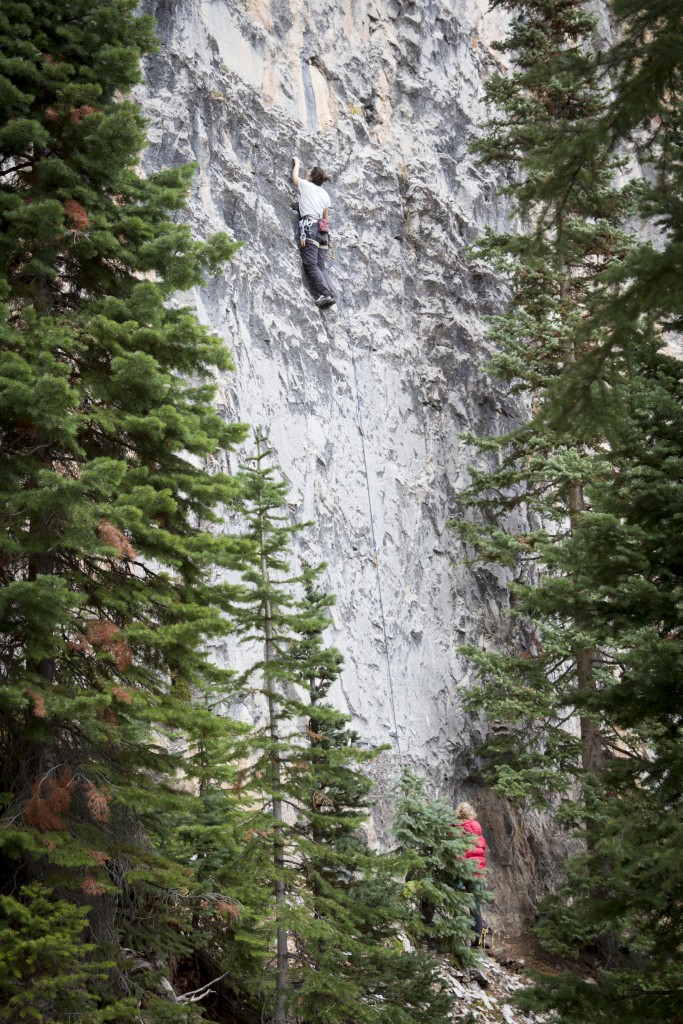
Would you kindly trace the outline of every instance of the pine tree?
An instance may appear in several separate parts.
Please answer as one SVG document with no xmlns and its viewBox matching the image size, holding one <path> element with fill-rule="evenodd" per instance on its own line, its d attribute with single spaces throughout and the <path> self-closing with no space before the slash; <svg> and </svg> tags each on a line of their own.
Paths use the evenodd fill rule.
<svg viewBox="0 0 683 1024">
<path fill-rule="evenodd" d="M 406 855 L 408 870 L 403 895 L 406 905 L 404 916 L 409 934 L 416 940 L 425 938 L 450 955 L 451 959 L 460 966 L 475 962 L 475 955 L 470 948 L 474 932 L 472 913 L 476 902 L 480 903 L 488 898 L 484 881 L 473 872 L 471 860 L 464 858 L 470 842 L 453 822 L 453 809 L 444 801 L 427 797 L 424 781 L 408 769 L 403 772 L 398 788 L 398 800 L 394 831 L 399 847 Z"/>
<path fill-rule="evenodd" d="M 546 163 L 549 194 L 561 196 L 569 183 L 599 161 L 607 146 L 632 153 L 631 173 L 642 171 L 632 186 L 640 229 L 624 259 L 599 278 L 599 301 L 593 307 L 594 324 L 599 322 L 605 338 L 598 361 L 581 368 L 580 379 L 589 387 L 598 365 L 604 373 L 612 360 L 620 361 L 638 348 L 642 334 L 642 320 L 656 323 L 660 329 L 681 330 L 683 306 L 682 263 L 680 237 L 683 221 L 680 198 L 683 191 L 683 164 L 681 142 L 683 127 L 680 98 L 683 87 L 683 12 L 678 4 L 667 4 L 654 0 L 611 0 L 610 12 L 615 24 L 615 44 L 596 55 L 599 80 L 605 97 L 601 113 Z"/>
<path fill-rule="evenodd" d="M 298 732 L 291 720 L 303 713 L 301 703 L 295 694 L 288 693 L 296 680 L 290 651 L 296 627 L 295 588 L 300 580 L 291 574 L 289 562 L 290 536 L 302 527 L 290 523 L 285 508 L 287 486 L 274 479 L 274 469 L 268 465 L 272 454 L 263 435 L 257 432 L 255 437 L 256 455 L 244 468 L 244 512 L 250 545 L 247 567 L 241 575 L 248 594 L 235 612 L 237 627 L 243 641 L 262 646 L 263 656 L 249 665 L 241 680 L 244 691 L 262 695 L 266 706 L 266 724 L 254 734 L 256 746 L 251 775 L 256 784 L 255 799 L 265 808 L 261 825 L 254 830 L 254 837 L 264 837 L 271 852 L 270 876 L 274 898 L 275 961 L 272 1017 L 274 1024 L 283 1024 L 286 1018 L 289 987 L 289 904 L 286 887 L 293 876 L 287 865 L 289 831 L 285 817 L 289 771 L 296 754 Z M 257 680 L 256 688 L 251 686 L 252 677 Z"/>
<path fill-rule="evenodd" d="M 35 884 L 25 887 L 20 900 L 12 896 L 0 896 L 0 1022 L 40 1021 L 54 1013 L 65 1019 L 72 1014 L 84 1015 L 95 1009 L 99 990 L 111 964 L 93 959 L 95 945 L 83 943 L 82 936 L 87 923 L 87 909 L 62 900 L 54 900 L 50 891 Z"/>
<path fill-rule="evenodd" d="M 513 76 L 494 75 L 487 92 L 498 112 L 474 147 L 486 161 L 511 167 L 514 181 L 505 189 L 530 231 L 523 235 L 489 233 L 475 251 L 507 276 L 512 294 L 507 312 L 493 318 L 491 336 L 498 348 L 487 369 L 532 407 L 532 420 L 502 435 L 468 439 L 485 454 L 491 468 L 472 471 L 472 485 L 459 497 L 469 516 L 462 515 L 456 526 L 480 558 L 500 562 L 516 572 L 515 605 L 518 616 L 527 618 L 524 655 L 466 649 L 487 681 L 485 694 L 475 690 L 471 702 L 484 701 L 493 717 L 506 721 L 507 734 L 498 744 L 498 777 L 509 793 L 520 795 L 532 789 L 538 796 L 568 785 L 573 777 L 600 772 L 603 754 L 598 724 L 586 711 L 596 687 L 596 653 L 589 621 L 578 618 L 539 625 L 538 608 L 557 586 L 573 587 L 562 563 L 564 544 L 577 528 L 586 509 L 585 486 L 594 473 L 594 451 L 605 441 L 602 432 L 596 433 L 592 414 L 596 401 L 605 405 L 615 389 L 580 390 L 576 367 L 593 366 L 606 340 L 603 326 L 592 319 L 597 279 L 621 263 L 631 244 L 621 224 L 632 208 L 632 188 L 618 189 L 613 181 L 620 164 L 605 140 L 588 164 L 576 166 L 567 158 L 567 172 L 558 183 L 553 174 L 563 155 L 574 155 L 584 134 L 590 133 L 604 112 L 606 101 L 595 56 L 584 45 L 594 23 L 579 0 L 557 4 L 548 0 L 502 2 L 497 5 L 518 14 L 502 47 L 513 55 L 518 69 Z M 566 718 L 580 715 L 580 742 L 565 729 Z"/>
<path fill-rule="evenodd" d="M 147 1020 L 167 1012 L 151 971 L 131 973 L 119 950 L 125 945 L 167 969 L 171 958 L 191 949 L 196 887 L 193 865 L 176 860 L 164 849 L 178 817 L 194 801 L 185 752 L 199 738 L 211 712 L 201 710 L 203 691 L 231 690 L 232 676 L 211 665 L 204 645 L 227 630 L 232 587 L 211 581 L 212 568 L 240 566 L 239 543 L 209 529 L 238 498 L 239 484 L 225 473 L 207 474 L 201 462 L 244 438 L 243 426 L 225 423 L 213 409 L 214 373 L 232 367 L 222 343 L 199 325 L 191 311 L 166 307 L 171 292 L 201 284 L 204 272 L 215 272 L 237 247 L 223 235 L 199 243 L 176 217 L 190 187 L 192 167 L 167 170 L 146 179 L 134 169 L 145 141 L 143 116 L 125 96 L 138 80 L 141 55 L 155 47 L 151 19 L 136 16 L 134 0 L 9 3 L 0 11 L 2 112 L 0 128 L 0 505 L 3 529 L 0 541 L 0 749 L 3 801 L 0 855 L 4 893 L 32 914 L 41 914 L 35 882 L 64 901 L 89 908 L 83 939 L 116 958 L 130 994 L 147 988 Z M 74 1001 L 83 996 L 84 974 L 74 962 Z M 116 997 L 105 985 L 97 997 L 102 1007 Z M 181 1006 L 167 1013 L 184 1019 Z"/>
<path fill-rule="evenodd" d="M 304 598 L 299 607 L 304 619 L 299 626 L 301 669 L 309 693 L 308 768 L 298 779 L 297 798 L 302 808 L 297 827 L 302 862 L 313 898 L 312 906 L 317 926 L 310 937 L 297 996 L 298 1013 L 310 1024 L 347 1020 L 409 1022 L 420 1020 L 441 1021 L 448 1015 L 450 1000 L 434 959 L 427 952 L 404 951 L 399 931 L 405 919 L 402 878 L 406 870 L 403 857 L 379 854 L 368 848 L 358 830 L 367 819 L 372 783 L 359 769 L 377 756 L 379 749 L 363 750 L 358 736 L 348 725 L 349 717 L 327 702 L 328 692 L 341 672 L 342 662 L 338 651 L 323 646 L 323 634 L 329 623 L 326 612 L 334 600 L 317 587 L 317 578 L 324 567 L 303 567 Z"/>
<path fill-rule="evenodd" d="M 272 903 L 262 881 L 267 872 L 261 845 L 249 841 L 254 827 L 254 810 L 245 794 L 246 771 L 244 761 L 249 756 L 249 728 L 238 726 L 227 714 L 224 688 L 213 694 L 203 693 L 203 726 L 195 732 L 193 749 L 187 752 L 185 772 L 196 780 L 198 799 L 184 809 L 166 846 L 178 861 L 191 866 L 194 878 L 191 948 L 175 968 L 183 989 L 198 990 L 203 985 L 212 990 L 201 1001 L 202 1010 L 219 1018 L 235 1017 L 245 1023 L 261 1020 L 252 980 L 262 977 L 268 955 L 268 937 L 265 923 Z"/>
<path fill-rule="evenodd" d="M 568 956 L 594 956 L 597 987 L 573 972 L 538 983 L 521 999 L 526 1005 L 554 1012 L 560 1022 L 674 1021 L 680 1001 L 681 899 L 683 889 L 679 858 L 681 809 L 680 672 L 681 363 L 659 353 L 666 323 L 673 324 L 681 292 L 659 290 L 678 258 L 676 215 L 679 196 L 676 85 L 680 69 L 680 14 L 656 4 L 614 4 L 626 18 L 621 41 L 604 56 L 592 52 L 585 33 L 565 31 L 559 49 L 538 45 L 572 14 L 576 28 L 585 14 L 581 4 L 520 3 L 503 5 L 519 15 L 510 32 L 518 67 L 510 79 L 493 83 L 503 113 L 480 149 L 490 158 L 518 164 L 525 176 L 510 189 L 529 222 L 530 238 L 492 237 L 482 247 L 510 275 L 513 288 L 510 314 L 496 320 L 493 332 L 502 349 L 493 366 L 513 391 L 532 396 L 534 418 L 509 436 L 479 441 L 482 450 L 501 455 L 498 467 L 477 474 L 465 500 L 485 522 L 460 526 L 479 554 L 520 570 L 513 594 L 518 633 L 505 653 L 470 650 L 483 679 L 473 701 L 507 727 L 507 736 L 489 746 L 496 785 L 511 796 L 548 800 L 559 790 L 568 797 L 561 810 L 585 842 L 585 853 L 568 864 L 565 885 L 544 904 L 540 932 L 546 944 Z M 618 192 L 610 182 L 617 165 L 613 145 L 631 134 L 642 155 L 653 159 L 656 183 L 638 182 Z M 547 122 L 536 118 L 535 96 L 544 106 L 562 83 L 567 103 L 575 106 L 584 86 L 565 77 L 566 68 L 583 64 L 593 101 L 567 126 L 549 107 Z M 584 267 L 573 265 L 568 284 L 572 305 L 558 308 L 556 268 L 566 261 L 566 241 L 578 229 L 590 242 Z M 656 249 L 626 234 L 621 226 L 628 213 L 657 218 L 664 233 Z M 587 203 L 572 209 L 575 198 L 592 194 L 606 202 L 604 224 Z M 599 758 L 586 757 L 586 722 L 599 742 Z M 590 654 L 590 686 L 582 685 L 580 652 Z M 583 744 L 571 733 L 571 718 L 580 713 Z M 546 225 L 563 225 L 569 213 L 569 231 L 547 233 Z M 654 55 L 667 48 L 661 77 Z M 541 236 L 551 241 L 546 258 L 538 247 Z M 514 515 L 532 516 L 530 532 Z M 580 799 L 571 782 L 582 779 Z"/>
<path fill-rule="evenodd" d="M 683 939 L 681 843 L 683 839 L 683 739 L 681 728 L 683 650 L 681 627 L 683 496 L 680 482 L 683 465 L 683 400 L 681 362 L 653 351 L 639 360 L 639 374 L 628 382 L 628 413 L 616 427 L 610 448 L 602 454 L 606 470 L 590 487 L 591 510 L 567 548 L 566 559 L 580 583 L 580 593 L 602 653 L 600 684 L 592 710 L 603 726 L 607 755 L 599 790 L 589 793 L 583 805 L 572 809 L 591 840 L 585 854 L 570 863 L 566 879 L 558 894 L 542 908 L 540 933 L 546 945 L 570 958 L 608 945 L 608 955 L 597 973 L 597 986 L 570 972 L 551 984 L 539 978 L 529 1003 L 558 1011 L 563 1022 L 597 1021 L 612 1024 L 625 1018 L 638 1024 L 677 1020 L 683 989 Z M 563 615 L 573 614 L 559 598 L 556 609 Z"/>
<path fill-rule="evenodd" d="M 429 955 L 405 954 L 398 933 L 400 914 L 400 864 L 393 858 L 382 857 L 367 848 L 357 831 L 367 819 L 371 784 L 361 769 L 378 751 L 363 750 L 345 715 L 328 703 L 327 696 L 342 667 L 339 652 L 324 645 L 324 633 L 329 624 L 327 610 L 334 601 L 317 586 L 324 565 L 292 571 L 291 537 L 303 527 L 291 523 L 286 505 L 287 485 L 277 481 L 265 439 L 257 434 L 255 458 L 245 467 L 246 535 L 253 547 L 252 566 L 241 575 L 249 593 L 237 615 L 244 641 L 260 643 L 264 655 L 243 674 L 243 686 L 265 698 L 265 725 L 254 737 L 251 777 L 252 800 L 264 808 L 259 823 L 255 823 L 252 842 L 270 851 L 275 962 L 272 974 L 272 1019 L 279 1022 L 296 1016 L 309 1024 L 385 1021 L 407 1024 L 424 1018 L 437 1023 L 446 1020 L 450 998 Z"/>
</svg>

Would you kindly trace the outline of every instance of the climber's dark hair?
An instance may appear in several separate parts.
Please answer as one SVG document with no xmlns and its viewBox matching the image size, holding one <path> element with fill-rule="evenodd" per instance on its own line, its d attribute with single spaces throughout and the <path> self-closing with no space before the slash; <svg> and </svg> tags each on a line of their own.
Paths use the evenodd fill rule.
<svg viewBox="0 0 683 1024">
<path fill-rule="evenodd" d="M 322 168 L 318 166 L 314 166 L 310 171 L 311 177 L 311 181 L 318 186 L 322 186 L 325 182 L 330 180 L 329 176 L 324 172 Z"/>
</svg>

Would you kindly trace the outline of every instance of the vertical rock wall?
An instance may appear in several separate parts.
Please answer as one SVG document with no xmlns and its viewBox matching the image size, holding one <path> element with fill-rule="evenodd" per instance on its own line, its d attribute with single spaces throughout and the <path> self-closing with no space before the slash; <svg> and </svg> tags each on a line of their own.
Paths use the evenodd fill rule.
<svg viewBox="0 0 683 1024">
<path fill-rule="evenodd" d="M 267 431 L 288 482 L 293 517 L 317 523 L 301 540 L 302 555 L 329 563 L 325 585 L 338 596 L 333 639 L 347 659 L 336 701 L 352 713 L 360 733 L 372 742 L 393 744 L 374 769 L 384 793 L 398 773 L 399 756 L 429 776 L 434 791 L 477 793 L 474 750 L 483 726 L 463 713 L 460 696 L 471 671 L 454 649 L 458 642 L 494 643 L 505 627 L 505 580 L 458 565 L 460 551 L 446 524 L 467 474 L 468 455 L 457 432 L 509 428 L 520 414 L 479 372 L 486 353 L 481 317 L 501 304 L 501 288 L 490 275 L 467 268 L 462 250 L 489 224 L 502 224 L 506 212 L 495 197 L 496 183 L 466 152 L 468 137 L 484 119 L 483 83 L 498 59 L 488 44 L 505 30 L 483 0 L 144 0 L 142 8 L 156 16 L 162 49 L 146 62 L 142 100 L 150 124 L 146 171 L 193 160 L 199 167 L 191 199 L 192 224 L 198 236 L 225 229 L 246 243 L 223 278 L 184 300 L 195 303 L 201 318 L 229 342 L 238 372 L 220 381 L 220 409 Z M 292 154 L 330 170 L 335 260 L 331 269 L 341 297 L 336 308 L 319 312 L 303 282 L 296 236 L 295 192 L 288 179 Z M 517 823 L 499 803 L 487 801 L 484 823 L 494 836 L 493 860 L 499 864 L 500 904 L 512 924 L 522 921 L 552 867 L 543 840 L 534 857 L 521 856 L 536 825 Z M 386 806 L 379 804 L 376 821 L 380 835 L 386 827 Z M 513 863 L 526 877 L 518 886 L 506 866 Z M 229 662 L 235 654 L 226 648 L 215 655 Z"/>
</svg>

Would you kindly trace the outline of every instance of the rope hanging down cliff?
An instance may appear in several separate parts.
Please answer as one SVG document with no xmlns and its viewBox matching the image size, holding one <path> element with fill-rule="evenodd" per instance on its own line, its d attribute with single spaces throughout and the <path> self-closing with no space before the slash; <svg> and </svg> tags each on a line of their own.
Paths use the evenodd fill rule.
<svg viewBox="0 0 683 1024">
<path fill-rule="evenodd" d="M 346 316 L 348 337 L 353 373 L 356 410 L 356 422 L 360 435 L 371 532 L 372 548 L 372 558 L 376 572 L 379 606 L 387 668 L 388 686 L 396 750 L 398 755 L 400 767 L 403 768 L 403 760 L 399 737 L 395 705 L 392 670 L 384 608 L 379 556 L 377 545 L 371 492 L 362 415 L 362 409 L 350 311 L 347 306 Z"/>
<path fill-rule="evenodd" d="M 330 202 L 330 197 L 322 186 L 329 178 L 319 165 L 312 167 L 303 178 L 299 173 L 300 163 L 298 157 L 292 157 L 291 174 L 292 182 L 299 192 L 299 215 L 300 249 L 306 274 L 317 297 L 315 302 L 321 309 L 336 303 L 333 284 L 327 270 L 327 256 L 333 257 L 328 221 Z M 376 571 L 379 605 L 387 669 L 388 685 L 396 750 L 401 768 L 403 763 L 398 731 L 389 648 L 371 494 L 357 368 L 349 308 L 347 306 L 347 327 L 354 380 L 356 409 L 356 422 L 360 433 L 372 540 L 372 558 Z"/>
</svg>

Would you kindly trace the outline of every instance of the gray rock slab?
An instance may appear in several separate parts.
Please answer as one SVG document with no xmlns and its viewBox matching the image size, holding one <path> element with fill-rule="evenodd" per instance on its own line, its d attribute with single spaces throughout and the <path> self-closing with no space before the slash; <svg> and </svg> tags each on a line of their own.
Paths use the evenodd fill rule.
<svg viewBox="0 0 683 1024">
<path fill-rule="evenodd" d="M 238 372 L 220 378 L 217 403 L 222 414 L 266 430 L 290 490 L 292 518 L 316 522 L 297 542 L 300 556 L 329 562 L 324 585 L 338 596 L 329 638 L 344 652 L 345 668 L 334 699 L 351 714 L 365 741 L 392 746 L 372 768 L 380 793 L 387 794 L 398 774 L 400 758 L 427 775 L 433 792 L 446 796 L 480 793 L 476 749 L 486 725 L 463 711 L 461 695 L 472 679 L 472 668 L 455 650 L 458 643 L 497 644 L 507 629 L 505 574 L 465 568 L 460 545 L 447 526 L 467 477 L 471 454 L 459 433 L 509 430 L 525 413 L 497 390 L 480 369 L 490 351 L 482 318 L 502 308 L 506 290 L 484 266 L 467 264 L 465 248 L 487 227 L 507 224 L 494 173 L 478 165 L 466 146 L 485 120 L 484 81 L 501 63 L 489 44 L 504 33 L 501 15 L 489 10 L 486 0 L 145 0 L 140 7 L 157 18 L 161 50 L 146 60 L 140 97 L 150 126 L 144 173 L 192 160 L 199 165 L 190 197 L 190 220 L 198 238 L 225 230 L 245 244 L 223 275 L 190 295 L 179 296 L 230 346 Z M 319 311 L 303 279 L 296 235 L 295 191 L 289 181 L 290 157 L 298 153 L 305 167 L 318 162 L 331 173 L 332 274 L 340 295 L 336 308 Z M 524 884 L 506 875 L 498 910 L 519 925 L 554 872 L 554 859 L 540 831 L 531 868 L 516 860 Z M 510 861 L 503 812 L 493 800 L 481 815 L 485 828 L 496 836 L 491 863 Z M 386 841 L 392 802 L 382 799 L 373 822 L 380 841 Z M 213 652 L 220 662 L 235 665 L 246 654 L 225 642 Z M 243 705 L 236 712 L 247 719 L 259 710 Z"/>
</svg>

